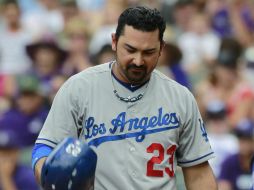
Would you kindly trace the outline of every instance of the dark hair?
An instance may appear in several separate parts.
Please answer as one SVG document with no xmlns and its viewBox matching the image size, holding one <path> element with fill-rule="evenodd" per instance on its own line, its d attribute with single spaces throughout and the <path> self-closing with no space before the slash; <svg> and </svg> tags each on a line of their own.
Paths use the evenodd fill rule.
<svg viewBox="0 0 254 190">
<path fill-rule="evenodd" d="M 77 8 L 78 6 L 77 7 L 77 2 L 74 0 L 63 0 L 59 3 L 63 6 L 66 7 L 73 7 Z"/>
<path fill-rule="evenodd" d="M 3 0 L 3 3 L 1 3 L 5 6 L 9 6 L 7 5 L 13 4 L 17 6 L 18 8 L 19 6 L 19 5 L 17 1 L 18 0 Z"/>
<path fill-rule="evenodd" d="M 237 39 L 229 37 L 221 39 L 221 43 L 219 53 L 217 59 L 217 61 L 219 64 L 232 69 L 237 69 L 238 60 L 240 57 L 242 53 L 243 49 L 241 45 Z"/>
<path fill-rule="evenodd" d="M 193 0 L 180 0 L 176 1 L 176 3 L 174 5 L 174 7 L 175 9 L 184 7 L 190 5 L 194 5 L 194 4 Z"/>
<path fill-rule="evenodd" d="M 164 49 L 167 61 L 168 64 L 171 65 L 179 64 L 182 58 L 183 57 L 182 52 L 179 47 L 175 44 L 171 43 L 167 43 L 166 41 Z"/>
<path fill-rule="evenodd" d="M 147 32 L 154 31 L 159 28 L 159 39 L 162 43 L 163 39 L 163 34 L 165 30 L 166 26 L 165 22 L 159 11 L 156 9 L 151 9 L 147 7 L 143 7 L 139 6 L 138 7 L 128 8 L 121 14 L 118 20 L 118 25 L 116 31 L 116 40 L 118 40 L 121 34 L 122 35 L 123 34 L 125 25 L 129 25 L 138 30 L 145 31 Z"/>
</svg>

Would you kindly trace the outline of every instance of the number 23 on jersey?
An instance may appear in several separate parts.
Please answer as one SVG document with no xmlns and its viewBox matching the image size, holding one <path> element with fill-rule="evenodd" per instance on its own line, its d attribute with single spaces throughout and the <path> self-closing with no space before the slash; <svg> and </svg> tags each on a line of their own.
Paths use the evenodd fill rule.
<svg viewBox="0 0 254 190">
<path fill-rule="evenodd" d="M 147 147 L 146 151 L 148 152 L 146 153 L 156 154 L 157 151 L 158 153 L 157 155 L 152 157 L 147 163 L 147 170 L 146 175 L 152 177 L 163 177 L 165 172 L 169 177 L 173 177 L 174 175 L 174 154 L 176 150 L 176 145 L 172 145 L 170 146 L 166 149 L 159 143 L 152 143 L 151 145 Z M 161 165 L 165 158 L 165 154 L 167 159 L 168 157 L 168 163 L 169 165 L 163 169 L 159 170 L 155 170 L 154 167 L 154 165 Z"/>
</svg>

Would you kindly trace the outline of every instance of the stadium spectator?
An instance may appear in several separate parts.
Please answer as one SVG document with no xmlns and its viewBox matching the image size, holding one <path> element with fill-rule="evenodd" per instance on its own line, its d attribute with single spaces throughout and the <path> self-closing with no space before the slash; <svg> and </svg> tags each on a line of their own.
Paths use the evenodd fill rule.
<svg viewBox="0 0 254 190">
<path fill-rule="evenodd" d="M 173 16 L 174 28 L 176 28 L 176 32 L 179 36 L 180 35 L 184 32 L 188 31 L 190 21 L 192 17 L 196 12 L 195 6 L 193 2 L 191 1 L 182 0 L 177 0 L 173 6 Z"/>
<path fill-rule="evenodd" d="M 211 17 L 212 27 L 219 37 L 234 37 L 240 42 L 242 46 L 247 47 L 253 43 L 254 19 L 253 12 L 254 8 L 254 4 L 252 1 L 246 0 L 223 1 L 219 0 L 208 0 L 206 6 L 206 13 Z"/>
<path fill-rule="evenodd" d="M 79 9 L 76 1 L 74 0 L 61 0 L 60 3 L 60 9 L 63 17 L 64 25 L 72 18 L 81 14 L 80 10 Z"/>
<path fill-rule="evenodd" d="M 217 62 L 213 68 L 210 76 L 209 76 L 207 81 L 202 81 L 197 87 L 195 92 L 197 97 L 200 108 L 201 113 L 204 114 L 204 109 L 209 102 L 213 100 L 220 100 L 226 104 L 227 110 L 227 118 L 228 116 L 230 126 L 233 127 L 237 124 L 242 120 L 252 118 L 253 105 L 254 97 L 253 90 L 248 82 L 242 77 L 240 64 L 239 59 L 242 53 L 242 48 L 238 41 L 232 38 L 224 38 L 222 42 L 217 60 Z"/>
<path fill-rule="evenodd" d="M 8 109 L 11 105 L 11 99 L 14 98 L 16 91 L 16 84 L 15 80 L 16 80 L 14 76 L 6 74 L 7 75 L 0 75 L 0 115 Z"/>
<path fill-rule="evenodd" d="M 90 38 L 88 30 L 88 27 L 82 17 L 75 17 L 71 19 L 66 24 L 65 33 L 66 37 L 65 42 L 66 40 L 65 47 L 66 51 L 68 52 L 65 60 L 62 67 L 62 73 L 67 76 L 70 76 L 79 72 L 91 66 L 92 64 L 90 59 L 91 59 L 88 49 L 89 40 Z"/>
<path fill-rule="evenodd" d="M 39 88 L 39 81 L 32 76 L 26 75 L 17 77 L 18 88 L 17 95 L 12 107 L 3 114 L 1 115 L 0 120 L 0 190 L 35 190 L 39 189 L 35 182 L 32 169 L 24 164 L 20 162 L 20 155 L 23 149 L 30 147 L 34 144 L 36 138 L 46 118 L 48 111 L 45 107 L 43 103 L 43 97 Z"/>
<path fill-rule="evenodd" d="M 188 74 L 183 68 L 182 63 L 182 53 L 178 46 L 175 44 L 171 42 L 168 42 L 166 41 L 164 49 L 160 58 L 159 64 L 157 67 L 157 69 L 161 71 L 163 73 L 176 81 L 181 84 L 185 86 L 191 90 L 192 89 Z"/>
<path fill-rule="evenodd" d="M 3 15 L 5 24 L 2 30 L 0 30 L 0 75 L 5 74 L 13 75 L 14 74 L 19 74 L 24 72 L 30 69 L 31 65 L 28 58 L 25 53 L 25 47 L 31 40 L 29 33 L 25 31 L 21 24 L 20 16 L 21 14 L 20 9 L 16 1 L 12 0 L 4 2 L 3 9 Z"/>
<path fill-rule="evenodd" d="M 89 46 L 89 51 L 92 56 L 98 53 L 101 48 L 106 44 L 111 43 L 111 35 L 115 30 L 118 17 L 125 7 L 126 5 L 124 1 L 112 0 L 107 0 L 104 8 L 100 15 L 102 17 L 100 26 L 96 30 L 91 37 L 91 40 Z"/>
<path fill-rule="evenodd" d="M 33 64 L 33 68 L 29 71 L 38 77 L 43 88 L 45 93 L 49 93 L 51 89 L 50 82 L 52 78 L 56 75 L 60 73 L 61 67 L 68 53 L 61 48 L 60 48 L 55 39 L 51 36 L 46 36 L 37 41 L 32 43 L 26 46 L 26 51 L 30 58 Z"/>
<path fill-rule="evenodd" d="M 209 21 L 209 19 L 205 13 L 196 13 L 191 17 L 191 21 L 189 23 L 187 31 L 183 32 L 179 37 L 177 41 L 178 45 L 181 50 L 183 54 L 183 66 L 192 78 L 193 83 L 200 81 L 203 76 L 201 76 L 202 72 L 199 72 L 210 66 L 216 58 L 218 54 L 220 44 L 220 40 L 212 30 Z"/>
<path fill-rule="evenodd" d="M 35 176 L 34 178 L 33 172 L 31 168 L 22 164 L 19 162 L 20 150 L 20 146 L 22 146 L 22 141 L 20 138 L 19 133 L 24 131 L 24 129 L 20 128 L 16 125 L 12 126 L 8 125 L 3 126 L 1 119 L 0 122 L 0 149 L 0 163 L 1 161 L 0 168 L 0 190 L 39 190 L 39 188 L 35 181 Z"/>
<path fill-rule="evenodd" d="M 222 190 L 247 190 L 251 189 L 252 186 L 251 167 L 250 168 L 251 159 L 254 153 L 254 128 L 253 121 L 247 120 L 245 120 L 238 124 L 235 128 L 235 133 L 238 138 L 239 142 L 239 152 L 225 159 L 222 165 L 221 171 L 219 177 L 219 189 Z"/>
<path fill-rule="evenodd" d="M 38 8 L 34 11 L 30 11 L 23 15 L 22 18 L 22 22 L 24 26 L 29 32 L 33 39 L 39 39 L 45 34 L 57 34 L 63 30 L 64 24 L 64 19 L 62 13 L 60 9 L 60 4 L 58 0 L 38 0 L 37 3 L 39 4 L 39 8 Z"/>
<path fill-rule="evenodd" d="M 208 162 L 210 163 L 216 177 L 218 178 L 220 173 L 222 163 L 227 157 L 237 153 L 238 151 L 238 144 L 237 139 L 233 133 L 232 135 L 232 131 L 227 121 L 226 106 L 223 102 L 214 100 L 214 101 L 209 102 L 209 103 L 206 108 L 205 118 L 206 126 L 207 131 L 209 135 L 209 140 L 215 154 L 215 158 L 212 159 Z"/>
<path fill-rule="evenodd" d="M 69 78 L 68 77 L 62 74 L 56 74 L 58 75 L 54 75 L 52 79 L 50 81 L 50 89 L 51 89 L 47 97 L 49 102 L 48 101 L 50 107 L 52 103 L 55 96 L 57 92 L 65 81 Z"/>
<path fill-rule="evenodd" d="M 115 54 L 113 50 L 112 49 L 111 44 L 105 44 L 96 55 L 95 55 L 91 58 L 94 60 L 95 64 L 100 64 L 115 60 Z"/>
</svg>

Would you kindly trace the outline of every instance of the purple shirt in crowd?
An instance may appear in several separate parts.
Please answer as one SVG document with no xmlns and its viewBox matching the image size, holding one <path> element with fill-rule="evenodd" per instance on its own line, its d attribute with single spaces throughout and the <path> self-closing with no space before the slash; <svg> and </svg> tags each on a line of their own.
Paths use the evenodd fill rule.
<svg viewBox="0 0 254 190">
<path fill-rule="evenodd" d="M 34 143 L 43 124 L 46 118 L 48 113 L 48 109 L 44 108 L 39 109 L 38 111 L 30 115 L 26 115 L 17 109 L 13 108 L 0 116 L 0 148 L 13 148 L 20 149 L 34 145 Z M 39 190 L 33 172 L 32 168 L 22 165 L 18 165 L 13 175 L 13 179 L 18 190 Z M 0 190 L 2 189 L 0 183 Z"/>
<path fill-rule="evenodd" d="M 221 37 L 226 37 L 234 35 L 234 30 L 231 23 L 230 18 L 230 13 L 228 9 L 229 8 L 225 8 L 220 10 L 213 16 L 211 23 L 213 30 Z M 254 20 L 252 16 L 252 13 L 250 8 L 245 6 L 241 10 L 240 15 L 242 19 L 243 24 L 245 24 L 246 28 L 251 32 L 253 32 L 254 30 Z"/>
<path fill-rule="evenodd" d="M 24 147 L 31 146 L 33 145 L 46 118 L 48 113 L 48 109 L 44 108 L 39 109 L 36 113 L 29 115 L 27 115 L 23 113 L 17 109 L 13 108 L 14 109 L 11 109 L 1 116 L 0 121 L 0 136 L 2 137 L 0 140 L 0 146 L 3 147 L 17 147 L 19 148 Z"/>
<path fill-rule="evenodd" d="M 230 182 L 233 190 L 250 190 L 252 185 L 251 172 L 251 170 L 247 171 L 244 171 L 241 167 L 240 165 L 239 154 L 235 154 L 235 155 L 230 156 L 223 162 L 220 175 L 219 176 L 219 180 L 225 180 Z"/>
</svg>

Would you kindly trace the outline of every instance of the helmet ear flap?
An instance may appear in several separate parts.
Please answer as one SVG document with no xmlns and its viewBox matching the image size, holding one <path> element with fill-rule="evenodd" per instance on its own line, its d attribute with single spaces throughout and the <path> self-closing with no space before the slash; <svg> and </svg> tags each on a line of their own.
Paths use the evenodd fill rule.
<svg viewBox="0 0 254 190">
<path fill-rule="evenodd" d="M 41 177 L 41 184 L 44 190 L 84 190 L 89 189 L 93 186 L 94 182 L 96 166 L 97 162 L 97 156 L 95 152 L 83 141 L 73 138 L 67 138 L 61 142 L 52 152 L 46 160 L 42 168 Z"/>
</svg>

